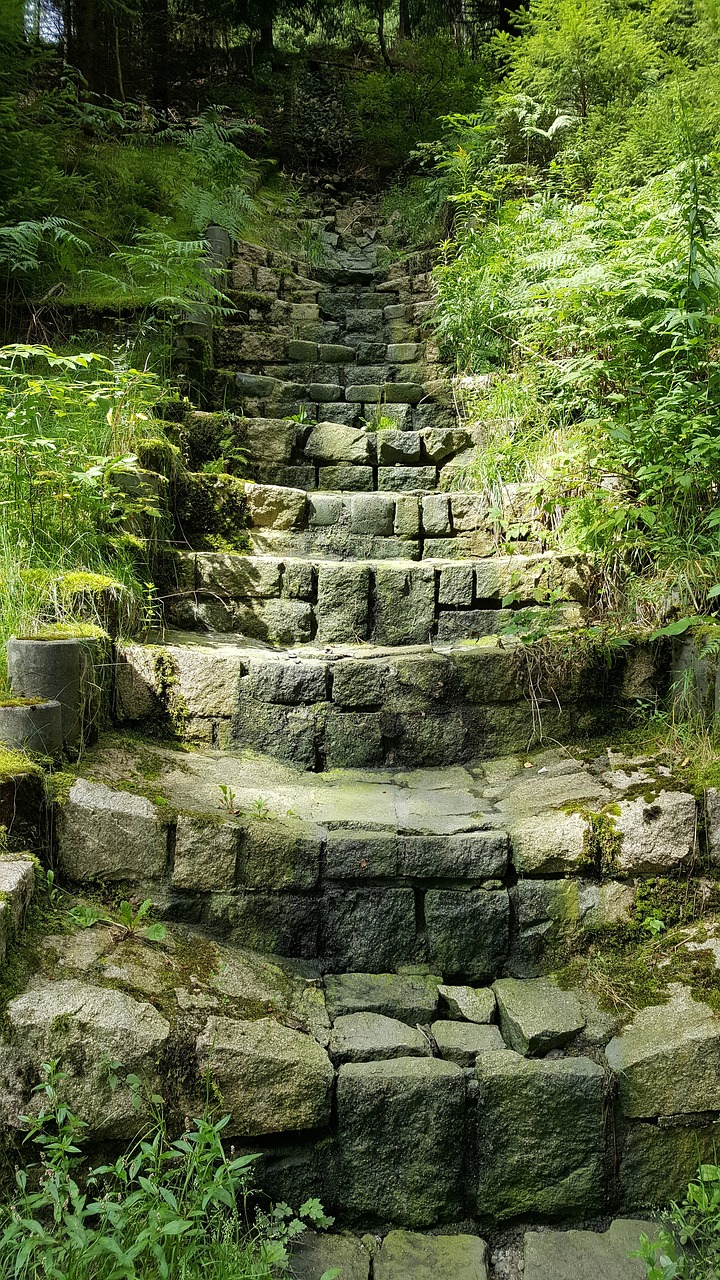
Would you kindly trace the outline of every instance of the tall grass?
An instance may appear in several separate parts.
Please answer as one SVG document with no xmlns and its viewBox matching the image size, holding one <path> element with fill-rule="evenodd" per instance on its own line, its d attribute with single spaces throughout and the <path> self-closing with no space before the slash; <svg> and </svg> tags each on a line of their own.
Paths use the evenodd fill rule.
<svg viewBox="0 0 720 1280">
<path fill-rule="evenodd" d="M 13 632 L 33 630 L 40 621 L 88 619 L 88 600 L 104 591 L 132 612 L 132 602 L 141 600 L 148 577 L 146 570 L 150 539 L 138 535 L 160 522 L 163 513 L 155 495 L 140 484 L 138 450 L 142 441 L 157 437 L 160 428 L 150 412 L 161 391 L 155 375 L 131 368 L 125 357 L 112 358 L 93 353 L 61 356 L 48 348 L 15 345 L 0 350 L 0 650 Z"/>
</svg>

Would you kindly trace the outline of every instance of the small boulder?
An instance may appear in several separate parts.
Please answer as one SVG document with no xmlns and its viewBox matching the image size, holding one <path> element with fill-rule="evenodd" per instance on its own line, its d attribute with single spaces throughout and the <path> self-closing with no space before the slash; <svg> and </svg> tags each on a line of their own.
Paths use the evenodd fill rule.
<svg viewBox="0 0 720 1280">
<path fill-rule="evenodd" d="M 329 1121 L 333 1070 L 326 1053 L 314 1038 L 267 1018 L 250 1021 L 236 1021 L 223 1017 L 211 1017 L 197 1041 L 198 1058 L 202 1071 L 208 1070 L 219 1085 L 225 1110 L 231 1114 L 230 1134 L 247 1136 L 300 1130 L 321 1127 Z"/>
<path fill-rule="evenodd" d="M 161 878 L 165 873 L 167 857 L 167 833 L 157 809 L 146 798 L 80 778 L 72 785 L 67 803 L 61 808 L 58 826 L 59 863 L 63 874 L 72 881 L 111 881 L 126 880 L 135 883 Z"/>
<path fill-rule="evenodd" d="M 720 1021 L 706 1004 L 694 1000 L 688 988 L 673 984 L 671 1000 L 666 1005 L 648 1007 L 640 1011 L 622 1033 L 611 1040 L 606 1049 L 606 1061 L 619 1078 L 619 1098 L 625 1117 L 645 1118 L 720 1110 Z"/>
<path fill-rule="evenodd" d="M 306 493 L 302 490 L 272 485 L 248 484 L 246 488 L 247 507 L 251 525 L 262 528 L 289 529 L 301 523 L 305 515 L 306 505 Z"/>
<path fill-rule="evenodd" d="M 362 1012 L 338 1017 L 335 1022 L 330 1039 L 329 1053 L 334 1060 L 340 1062 L 362 1062 L 403 1057 L 417 1057 L 428 1056 L 430 1052 L 428 1041 L 420 1030 L 414 1029 L 399 1021 L 377 1013 Z"/>
<path fill-rule="evenodd" d="M 494 987 L 503 1037 L 510 1048 L 527 1057 L 541 1056 L 553 1049 L 562 1047 L 585 1026 L 585 1021 L 578 998 L 573 992 L 561 990 L 553 981 L 542 978 L 521 981 L 511 978 L 497 980 Z"/>
<path fill-rule="evenodd" d="M 506 1047 L 498 1026 L 455 1021 L 436 1021 L 431 1029 L 441 1057 L 445 1060 L 464 1067 L 472 1067 L 479 1053 L 505 1050 Z"/>
<path fill-rule="evenodd" d="M 370 1270 L 371 1254 L 360 1239 L 347 1233 L 333 1234 L 323 1234 L 307 1231 L 292 1245 L 291 1262 L 291 1274 L 295 1280 L 317 1280 L 328 1272 L 340 1271 L 338 1280 L 368 1280 Z"/>
<path fill-rule="evenodd" d="M 496 1006 L 495 994 L 491 987 L 481 988 L 474 988 L 467 986 L 454 986 L 442 984 L 438 991 L 454 1017 L 477 1023 L 487 1023 L 491 1022 Z"/>
<path fill-rule="evenodd" d="M 642 1259 L 630 1256 L 638 1251 L 641 1233 L 653 1238 L 657 1233 L 657 1225 L 644 1221 L 617 1218 L 603 1233 L 583 1230 L 528 1232 L 524 1238 L 524 1280 L 627 1280 L 646 1280 L 647 1268 Z"/>
</svg>

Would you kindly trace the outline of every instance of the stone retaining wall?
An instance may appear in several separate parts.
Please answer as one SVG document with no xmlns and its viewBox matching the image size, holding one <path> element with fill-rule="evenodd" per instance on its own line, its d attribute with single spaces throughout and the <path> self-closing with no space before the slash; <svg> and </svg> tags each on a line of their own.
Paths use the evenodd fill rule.
<svg viewBox="0 0 720 1280">
<path fill-rule="evenodd" d="M 178 628 L 237 633 L 274 644 L 337 643 L 369 640 L 378 645 L 422 644 L 433 638 L 439 646 L 499 633 L 513 621 L 512 611 L 501 606 L 504 598 L 512 594 L 520 607 L 531 607 L 540 618 L 544 605 L 536 603 L 552 596 L 556 606 L 548 621 L 556 624 L 580 620 L 592 579 L 591 565 L 580 555 L 495 556 L 477 564 L 430 562 L 419 566 L 404 558 L 387 563 L 370 560 L 336 561 L 319 559 L 317 547 L 314 558 L 243 556 L 219 553 L 178 553 L 168 561 L 161 593 L 165 623 Z M 366 535 L 371 550 L 386 541 L 389 555 L 412 552 L 412 544 Z M 397 509 L 394 498 L 388 500 L 388 510 Z M 317 530 L 308 536 L 317 544 Z"/>
</svg>

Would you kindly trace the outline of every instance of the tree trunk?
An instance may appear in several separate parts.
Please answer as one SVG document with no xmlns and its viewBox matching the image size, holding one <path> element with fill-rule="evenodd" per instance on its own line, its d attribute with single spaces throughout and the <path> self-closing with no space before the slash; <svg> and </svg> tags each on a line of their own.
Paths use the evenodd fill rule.
<svg viewBox="0 0 720 1280">
<path fill-rule="evenodd" d="M 412 39 L 412 25 L 409 0 L 400 0 L 399 9 L 399 38 L 402 40 L 408 40 Z"/>
<path fill-rule="evenodd" d="M 258 52 L 261 57 L 271 57 L 274 51 L 274 43 L 273 22 L 274 18 L 272 5 L 268 3 L 261 16 L 259 27 L 259 37 Z"/>
<path fill-rule="evenodd" d="M 384 0 L 378 0 L 377 9 L 378 41 L 383 60 L 388 68 L 393 69 L 393 65 L 388 52 L 385 37 L 385 5 Z"/>
<path fill-rule="evenodd" d="M 151 94 L 154 105 L 163 110 L 167 110 L 169 90 L 169 36 L 170 28 L 168 6 L 168 0 L 145 0 L 143 15 L 143 23 L 147 45 L 151 58 Z"/>
</svg>

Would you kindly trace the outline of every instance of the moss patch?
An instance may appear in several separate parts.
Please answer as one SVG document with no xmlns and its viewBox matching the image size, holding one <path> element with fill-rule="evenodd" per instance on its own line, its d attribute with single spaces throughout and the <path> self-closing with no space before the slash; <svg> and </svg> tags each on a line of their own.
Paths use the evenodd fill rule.
<svg viewBox="0 0 720 1280">
<path fill-rule="evenodd" d="M 40 764 L 25 754 L 0 747 L 0 780 L 27 774 L 41 775 L 43 770 Z"/>
</svg>

